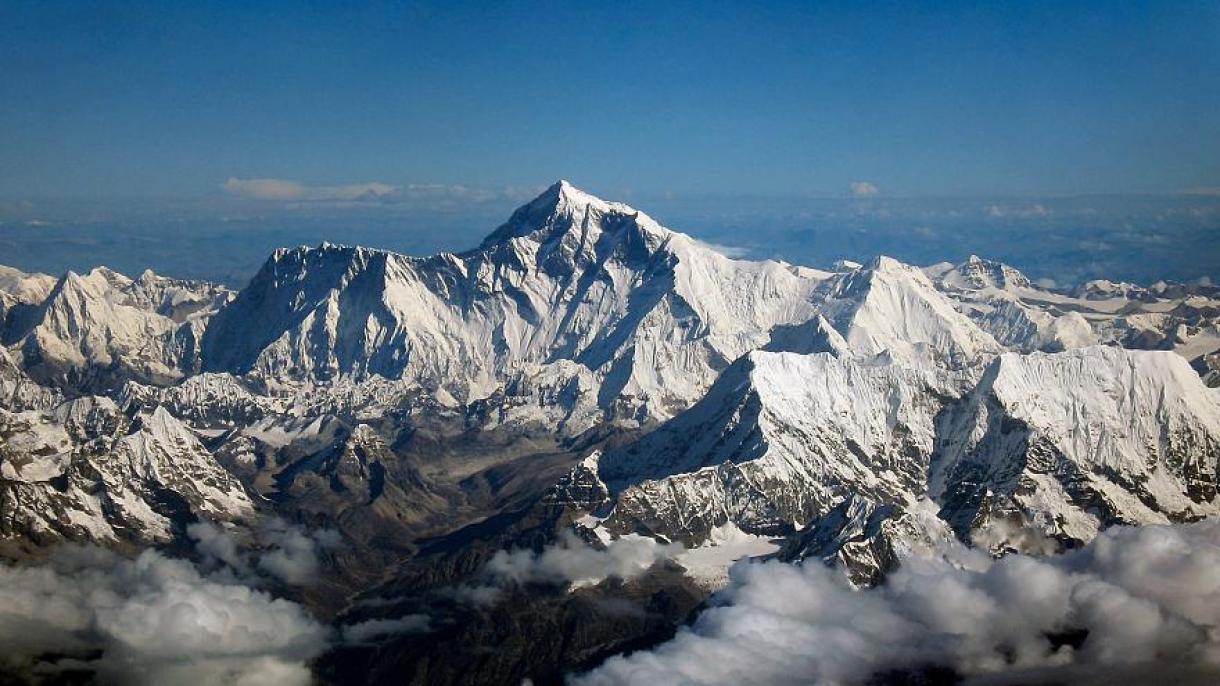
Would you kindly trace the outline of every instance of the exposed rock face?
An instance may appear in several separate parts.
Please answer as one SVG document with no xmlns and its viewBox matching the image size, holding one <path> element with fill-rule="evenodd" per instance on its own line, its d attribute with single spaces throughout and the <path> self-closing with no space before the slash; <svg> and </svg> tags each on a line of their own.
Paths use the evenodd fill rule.
<svg viewBox="0 0 1220 686">
<path fill-rule="evenodd" d="M 791 562 L 815 561 L 842 566 L 853 583 L 863 586 L 876 584 L 913 553 L 935 554 L 947 548 L 953 538 L 953 533 L 944 521 L 937 517 L 935 504 L 923 499 L 905 506 L 891 503 L 884 504 L 853 494 L 827 514 L 792 537 L 779 554 L 780 559 Z"/>
</svg>

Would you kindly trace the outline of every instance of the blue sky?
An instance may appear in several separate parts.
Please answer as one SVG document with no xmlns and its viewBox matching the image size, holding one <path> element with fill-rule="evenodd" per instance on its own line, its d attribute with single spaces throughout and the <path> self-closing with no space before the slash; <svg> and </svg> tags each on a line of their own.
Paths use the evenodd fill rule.
<svg viewBox="0 0 1220 686">
<path fill-rule="evenodd" d="M 797 195 L 845 194 L 853 182 L 866 181 L 887 194 L 912 196 L 1165 192 L 1220 185 L 1220 2 L 825 3 L 374 3 L 358 9 L 343 3 L 70 3 L 5 1 L 0 11 L 0 196 L 41 197 L 193 196 L 215 192 L 228 178 L 276 178 L 332 187 L 359 183 L 456 184 L 480 188 L 533 187 L 562 176 L 610 195 L 641 191 Z"/>
<path fill-rule="evenodd" d="M 603 197 L 630 202 L 671 226 L 751 257 L 774 257 L 815 265 L 884 253 L 918 263 L 982 253 L 1063 283 L 1086 278 L 1220 278 L 1220 2 L 1041 2 L 567 3 L 71 2 L 0 0 L 0 263 L 57 273 L 103 263 L 133 273 L 144 268 L 241 284 L 273 247 L 336 240 L 420 254 L 473 247 L 517 206 L 560 177 Z"/>
</svg>

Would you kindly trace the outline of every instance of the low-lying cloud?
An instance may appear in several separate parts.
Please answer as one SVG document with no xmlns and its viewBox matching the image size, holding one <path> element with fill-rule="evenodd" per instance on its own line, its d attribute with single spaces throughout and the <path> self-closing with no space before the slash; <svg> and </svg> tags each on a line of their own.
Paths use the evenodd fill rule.
<svg viewBox="0 0 1220 686">
<path fill-rule="evenodd" d="M 1008 219 L 1013 218 L 1022 219 L 1041 218 L 1050 216 L 1051 212 L 1044 204 L 1035 203 L 1026 205 L 1007 205 L 993 204 L 988 206 L 986 212 L 987 216 L 994 219 Z"/>
<path fill-rule="evenodd" d="M 306 585 L 316 579 L 320 569 L 322 555 L 339 547 L 342 539 L 336 531 L 328 529 L 307 530 L 278 519 L 273 519 L 263 523 L 256 536 L 258 546 L 254 549 L 242 549 L 235 538 L 219 524 L 203 521 L 188 526 L 187 531 L 206 567 L 215 570 L 222 570 L 240 579 L 255 580 L 261 575 L 272 577 L 290 585 Z"/>
<path fill-rule="evenodd" d="M 378 639 L 387 637 L 413 633 L 425 633 L 431 630 L 431 620 L 428 615 L 416 613 L 397 618 L 381 619 L 374 619 L 342 626 L 342 637 L 344 642 L 350 644 L 365 644 L 374 642 Z"/>
<path fill-rule="evenodd" d="M 690 628 L 653 650 L 610 659 L 598 669 L 572 680 L 583 686 L 610 684 L 861 684 L 881 673 L 934 667 L 951 670 L 980 683 L 1122 682 L 1127 674 L 1172 674 L 1171 680 L 1206 682 L 1220 677 L 1220 521 L 1186 525 L 1111 529 L 1082 549 L 1054 557 L 1011 556 L 995 561 L 970 552 L 958 566 L 942 560 L 911 559 L 881 587 L 859 591 L 846 582 L 841 572 L 815 564 L 741 564 L 733 569 L 731 584 Z"/>
<path fill-rule="evenodd" d="M 287 583 L 297 585 L 310 582 L 317 576 L 320 565 L 320 555 L 325 551 L 333 550 L 339 546 L 340 540 L 339 534 L 333 530 L 325 529 L 310 531 L 280 522 L 274 522 L 264 531 L 264 537 L 270 544 L 270 550 L 261 555 L 258 560 L 259 569 L 274 576 Z"/>
<path fill-rule="evenodd" d="M 537 553 L 524 549 L 497 552 L 486 567 L 486 573 L 494 580 L 519 584 L 538 583 L 568 584 L 577 587 L 597 584 L 608 578 L 630 579 L 643 573 L 659 561 L 672 556 L 675 546 L 662 544 L 651 538 L 636 536 L 628 536 L 613 540 L 601 549 L 592 547 L 570 532 L 565 531 L 561 536 L 559 542 Z"/>
<path fill-rule="evenodd" d="M 669 559 L 682 550 L 680 545 L 663 544 L 651 538 L 639 536 L 626 536 L 611 541 L 602 548 L 593 547 L 569 531 L 564 531 L 556 543 L 538 552 L 528 549 L 500 550 L 488 562 L 482 572 L 483 584 L 462 586 L 454 590 L 455 597 L 470 604 L 484 605 L 496 602 L 503 588 L 531 584 L 546 584 L 574 588 L 596 585 L 609 578 L 632 579 L 647 571 L 659 562 Z"/>
<path fill-rule="evenodd" d="M 105 683 L 176 685 L 212 683 L 285 685 L 310 683 L 307 662 L 326 648 L 328 632 L 298 605 L 234 582 L 201 574 L 191 563 L 148 551 L 131 560 L 97 548 L 66 547 L 56 551 L 45 565 L 0 567 L 0 667 L 4 672 L 39 676 L 54 681 L 56 677 L 89 672 Z"/>
</svg>

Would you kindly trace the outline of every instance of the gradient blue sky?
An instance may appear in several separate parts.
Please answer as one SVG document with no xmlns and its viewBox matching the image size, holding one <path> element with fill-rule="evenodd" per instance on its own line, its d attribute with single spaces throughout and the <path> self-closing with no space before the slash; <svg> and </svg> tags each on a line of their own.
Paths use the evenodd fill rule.
<svg viewBox="0 0 1220 686">
<path fill-rule="evenodd" d="M 1158 192 L 1220 187 L 1220 2 L 807 3 L 373 3 L 359 9 L 343 3 L 64 3 L 3 0 L 0 4 L 0 197 L 185 197 L 217 194 L 228 178 L 281 178 L 321 187 L 377 181 L 388 184 L 460 184 L 473 188 L 536 187 L 562 176 L 610 196 L 639 191 L 719 194 L 842 195 L 857 181 L 867 181 L 889 196 L 943 196 Z"/>
</svg>

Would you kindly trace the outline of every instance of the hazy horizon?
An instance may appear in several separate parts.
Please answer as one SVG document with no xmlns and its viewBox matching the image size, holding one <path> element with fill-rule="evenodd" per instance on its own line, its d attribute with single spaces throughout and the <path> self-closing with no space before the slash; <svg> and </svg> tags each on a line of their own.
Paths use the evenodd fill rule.
<svg viewBox="0 0 1220 686">
<path fill-rule="evenodd" d="M 1096 278 L 1148 283 L 1163 279 L 1183 281 L 1220 277 L 1220 197 L 1204 193 L 933 198 L 874 195 L 851 197 L 688 195 L 639 192 L 612 194 L 576 183 L 604 199 L 627 202 L 669 227 L 714 244 L 732 257 L 780 260 L 822 268 L 840 259 L 863 260 L 882 253 L 919 265 L 961 260 L 970 254 L 1006 261 L 1043 283 L 1065 286 Z M 0 265 L 55 274 L 103 265 L 131 275 L 148 268 L 170 276 L 218 281 L 237 288 L 243 284 L 275 248 L 328 242 L 368 246 L 417 256 L 471 249 L 547 184 L 498 190 L 423 188 L 354 199 L 217 196 L 171 200 L 0 203 Z"/>
<path fill-rule="evenodd" d="M 88 6 L 14 1 L 0 9 L 0 164 L 0 263 L 57 273 L 103 263 L 126 272 L 145 269 L 241 284 L 274 247 L 331 240 L 419 254 L 471 248 L 520 204 L 561 176 L 604 198 L 631 203 L 669 226 L 752 258 L 776 258 L 816 266 L 883 253 L 916 263 L 984 254 L 1055 282 L 1220 278 L 1220 44 L 1220 6 L 1213 2 L 980 5 L 951 2 L 916 8 L 903 3 L 633 4 L 613 8 L 554 3 L 489 7 L 479 3 L 376 3 L 363 7 L 122 2 Z"/>
</svg>

